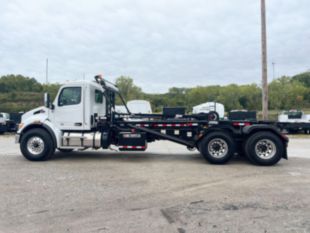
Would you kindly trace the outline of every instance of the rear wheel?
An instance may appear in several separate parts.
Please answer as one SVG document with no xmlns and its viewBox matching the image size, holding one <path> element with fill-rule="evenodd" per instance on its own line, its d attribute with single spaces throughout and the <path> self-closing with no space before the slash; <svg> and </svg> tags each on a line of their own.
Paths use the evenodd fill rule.
<svg viewBox="0 0 310 233">
<path fill-rule="evenodd" d="M 31 129 L 22 136 L 20 144 L 20 148 L 22 153 L 26 159 L 33 161 L 41 161 L 49 159 L 54 153 L 55 149 L 55 147 L 52 139 L 50 135 L 45 130 L 41 129 Z"/>
<path fill-rule="evenodd" d="M 232 157 L 235 151 L 235 143 L 233 139 L 229 133 L 223 132 L 219 131 L 221 132 L 212 132 L 205 136 L 205 137 L 199 144 L 199 150 L 204 157 L 207 161 L 213 164 L 224 164 L 229 161 Z"/>
<path fill-rule="evenodd" d="M 260 165 L 268 166 L 276 164 L 282 157 L 282 156 L 284 152 L 284 145 L 280 138 L 276 135 L 274 133 L 268 132 L 258 132 L 254 134 L 246 141 L 245 148 L 245 153 L 247 157 L 252 163 Z"/>
</svg>

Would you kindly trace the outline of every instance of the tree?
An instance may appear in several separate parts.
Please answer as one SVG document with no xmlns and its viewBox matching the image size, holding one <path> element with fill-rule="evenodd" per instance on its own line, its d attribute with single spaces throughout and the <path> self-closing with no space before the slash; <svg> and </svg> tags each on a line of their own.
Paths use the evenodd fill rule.
<svg viewBox="0 0 310 233">
<path fill-rule="evenodd" d="M 137 86 L 133 83 L 133 79 L 129 77 L 124 76 L 120 76 L 122 77 L 117 78 L 116 82 L 116 86 L 119 88 L 120 92 L 125 100 L 126 101 L 130 100 L 137 99 L 141 98 L 143 95 L 141 88 Z M 117 99 L 117 103 L 120 103 L 120 101 L 121 100 Z"/>
<path fill-rule="evenodd" d="M 136 99 L 144 99 L 150 101 L 154 112 L 161 112 L 163 107 L 171 107 L 182 106 L 186 107 L 187 111 L 191 111 L 193 106 L 203 103 L 215 101 L 224 104 L 226 111 L 234 109 L 241 109 L 256 110 L 261 108 L 261 89 L 257 84 L 241 85 L 234 84 L 225 86 L 199 86 L 192 88 L 171 87 L 167 93 L 161 94 L 148 94 L 143 92 L 141 88 L 135 85 L 132 78 L 125 76 L 121 76 L 116 80 L 116 84 L 123 95 L 126 101 Z M 49 92 L 54 99 L 61 84 L 42 84 L 34 78 L 11 74 L 0 77 L 0 111 L 11 112 L 26 111 L 43 104 L 43 92 Z M 301 109 L 310 108 L 310 72 L 306 72 L 290 77 L 284 76 L 269 83 L 269 103 L 270 109 L 282 110 L 283 109 Z M 121 103 L 120 99 L 116 98 L 117 104 Z"/>
<path fill-rule="evenodd" d="M 240 92 L 238 86 L 234 84 L 232 84 L 221 88 L 220 91 L 219 95 L 218 100 L 220 103 L 224 104 L 225 108 L 225 110 L 229 111 L 235 109 L 241 109 L 242 107 L 239 101 L 241 94 L 240 96 Z"/>
<path fill-rule="evenodd" d="M 305 87 L 310 88 L 310 72 L 306 72 L 299 74 L 292 77 L 293 82 L 294 81 L 297 81 L 303 84 Z"/>
<path fill-rule="evenodd" d="M 6 75 L 1 77 L 0 80 L 0 89 L 2 92 L 19 91 L 29 91 L 38 92 L 42 91 L 42 86 L 36 79 L 27 77 L 20 75 L 16 75 L 10 74 L 12 75 Z"/>
<path fill-rule="evenodd" d="M 270 89 L 269 91 L 271 108 L 274 109 L 290 109 L 301 108 L 306 105 L 305 101 L 304 101 L 306 96 L 309 91 L 303 84 L 289 77 L 285 76 L 275 80 L 269 85 Z"/>
</svg>

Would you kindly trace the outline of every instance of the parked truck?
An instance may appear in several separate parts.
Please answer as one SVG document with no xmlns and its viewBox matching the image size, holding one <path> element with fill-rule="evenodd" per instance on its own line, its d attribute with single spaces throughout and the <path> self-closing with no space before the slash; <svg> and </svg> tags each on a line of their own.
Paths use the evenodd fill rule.
<svg viewBox="0 0 310 233">
<path fill-rule="evenodd" d="M 0 134 L 2 134 L 6 132 L 7 130 L 7 123 L 6 123 L 9 118 L 9 115 L 6 113 L 0 112 Z"/>
<path fill-rule="evenodd" d="M 17 127 L 20 122 L 22 113 L 10 113 L 0 112 L 0 134 L 2 134 L 6 132 L 15 132 L 17 131 Z"/>
<path fill-rule="evenodd" d="M 192 112 L 192 113 L 197 114 L 203 114 L 207 113 L 209 116 L 209 120 L 215 120 L 224 119 L 225 115 L 225 108 L 223 104 L 215 102 L 206 102 L 193 107 Z"/>
<path fill-rule="evenodd" d="M 295 133 L 302 132 L 306 134 L 310 134 L 310 114 L 306 114 L 302 111 L 298 110 L 291 110 L 287 111 L 283 111 L 280 115 L 279 113 L 277 125 L 281 130 L 285 130 L 289 133 Z"/>
<path fill-rule="evenodd" d="M 25 158 L 32 161 L 48 160 L 53 155 L 56 149 L 68 153 L 74 150 L 97 149 L 107 149 L 115 146 L 121 151 L 146 151 L 148 143 L 158 140 L 166 140 L 184 145 L 190 150 L 197 149 L 208 162 L 215 164 L 223 164 L 227 162 L 237 153 L 246 155 L 251 162 L 260 165 L 274 165 L 282 158 L 287 159 L 287 150 L 288 138 L 284 135 L 274 126 L 256 121 L 211 121 L 206 118 L 201 118 L 201 114 L 193 114 L 187 115 L 173 114 L 169 111 L 169 118 L 162 114 L 132 114 L 127 107 L 127 113 L 116 113 L 115 108 L 115 98 L 118 94 L 126 108 L 126 105 L 117 87 L 101 78 L 101 76 L 96 76 L 94 81 L 78 81 L 62 85 L 53 103 L 46 92 L 43 105 L 24 114 L 16 136 L 16 142 L 20 144 L 21 151 Z"/>
</svg>

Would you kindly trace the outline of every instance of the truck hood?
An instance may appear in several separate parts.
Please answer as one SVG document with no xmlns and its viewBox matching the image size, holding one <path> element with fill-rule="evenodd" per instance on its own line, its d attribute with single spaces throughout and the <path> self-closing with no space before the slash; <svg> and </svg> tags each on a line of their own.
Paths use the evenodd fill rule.
<svg viewBox="0 0 310 233">
<path fill-rule="evenodd" d="M 34 115 L 38 115 L 40 119 L 41 118 L 44 118 L 48 116 L 48 109 L 46 107 L 42 106 L 40 107 L 38 107 L 27 112 L 22 115 L 22 120 L 23 122 Z"/>
</svg>

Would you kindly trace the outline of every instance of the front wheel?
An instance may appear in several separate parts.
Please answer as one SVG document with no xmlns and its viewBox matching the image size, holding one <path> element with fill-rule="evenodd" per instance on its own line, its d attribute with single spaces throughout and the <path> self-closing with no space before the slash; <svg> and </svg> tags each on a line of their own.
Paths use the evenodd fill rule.
<svg viewBox="0 0 310 233">
<path fill-rule="evenodd" d="M 233 139 L 230 134 L 225 132 L 220 131 L 218 132 L 212 132 L 206 135 L 199 144 L 199 150 L 204 157 L 207 161 L 213 164 L 224 164 L 228 162 L 233 156 L 235 151 L 235 143 Z"/>
<path fill-rule="evenodd" d="M 275 164 L 281 159 L 284 152 L 284 145 L 280 138 L 276 135 L 274 133 L 268 132 L 258 132 L 249 137 L 245 144 L 245 153 L 247 157 L 252 163 L 265 166 L 270 166 Z"/>
<path fill-rule="evenodd" d="M 20 144 L 20 148 L 22 153 L 26 159 L 33 161 L 41 161 L 49 159 L 54 153 L 55 149 L 55 147 L 52 139 L 49 133 L 42 129 L 31 129 L 22 136 Z"/>
</svg>

